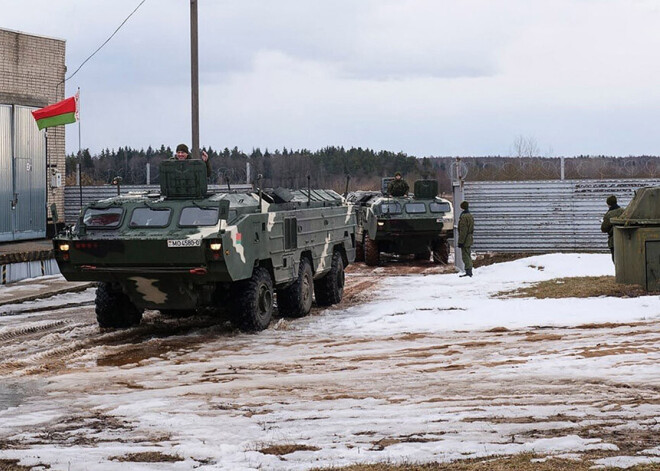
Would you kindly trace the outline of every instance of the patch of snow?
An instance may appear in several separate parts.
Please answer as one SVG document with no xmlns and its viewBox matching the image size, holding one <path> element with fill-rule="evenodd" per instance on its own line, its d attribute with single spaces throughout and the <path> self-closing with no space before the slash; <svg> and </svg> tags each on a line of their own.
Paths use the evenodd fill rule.
<svg viewBox="0 0 660 471">
<path fill-rule="evenodd" d="M 639 465 L 656 463 L 660 463 L 660 458 L 650 457 L 628 456 L 617 456 L 615 457 L 611 457 L 594 460 L 595 465 L 603 468 L 612 467 L 626 469 Z"/>
</svg>

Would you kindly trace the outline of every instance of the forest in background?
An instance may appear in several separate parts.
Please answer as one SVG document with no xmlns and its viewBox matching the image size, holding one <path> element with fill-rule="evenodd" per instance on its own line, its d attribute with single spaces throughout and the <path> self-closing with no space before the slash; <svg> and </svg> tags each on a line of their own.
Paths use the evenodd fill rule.
<svg viewBox="0 0 660 471">
<path fill-rule="evenodd" d="M 443 193 L 450 193 L 452 169 L 456 168 L 456 157 L 418 157 L 399 152 L 329 146 L 316 151 L 279 149 L 273 151 L 254 149 L 248 154 L 236 148 L 218 151 L 210 147 L 204 149 L 209 155 L 213 168 L 210 183 L 247 183 L 246 163 L 250 163 L 252 184 L 258 174 L 262 175 L 264 187 L 306 188 L 309 174 L 312 188 L 328 188 L 344 193 L 347 174 L 351 177 L 349 189 L 379 189 L 381 178 L 399 171 L 410 184 L 419 178 L 436 178 Z M 83 185 L 95 185 L 110 184 L 115 177 L 122 177 L 122 184 L 146 184 L 148 163 L 150 167 L 150 183 L 158 184 L 158 163 L 173 157 L 173 149 L 163 145 L 159 148 L 135 149 L 120 146 L 117 150 L 106 149 L 94 156 L 86 148 L 79 154 L 68 155 L 66 159 L 66 185 L 76 185 L 77 162 L 81 163 L 81 180 Z M 557 157 L 520 156 L 460 157 L 461 166 L 468 181 L 536 180 L 559 179 L 561 174 L 561 159 Z M 660 157 L 652 156 L 611 157 L 607 156 L 577 156 L 564 158 L 564 175 L 566 179 L 649 178 L 660 178 Z"/>
</svg>

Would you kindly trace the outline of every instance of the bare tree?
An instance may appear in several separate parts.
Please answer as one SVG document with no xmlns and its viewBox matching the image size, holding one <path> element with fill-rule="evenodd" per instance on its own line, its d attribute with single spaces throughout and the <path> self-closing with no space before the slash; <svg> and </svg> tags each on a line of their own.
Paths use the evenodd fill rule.
<svg viewBox="0 0 660 471">
<path fill-rule="evenodd" d="M 519 134 L 514 140 L 512 147 L 512 156 L 517 157 L 530 157 L 528 158 L 536 157 L 540 155 L 540 151 L 536 139 L 533 137 L 526 137 Z"/>
</svg>

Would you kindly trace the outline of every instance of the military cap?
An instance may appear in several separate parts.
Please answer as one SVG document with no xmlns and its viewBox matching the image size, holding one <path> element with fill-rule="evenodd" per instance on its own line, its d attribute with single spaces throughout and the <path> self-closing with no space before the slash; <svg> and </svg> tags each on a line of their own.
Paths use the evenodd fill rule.
<svg viewBox="0 0 660 471">
<path fill-rule="evenodd" d="M 606 201 L 607 205 L 612 206 L 616 204 L 617 204 L 617 199 L 615 195 L 612 195 L 608 197 Z"/>
<path fill-rule="evenodd" d="M 181 152 L 189 153 L 189 150 L 186 144 L 179 144 L 176 148 L 176 152 Z"/>
<path fill-rule="evenodd" d="M 468 201 L 462 201 L 460 205 L 460 208 L 466 210 L 468 209 L 469 205 Z"/>
<path fill-rule="evenodd" d="M 402 172 L 397 172 L 399 171 L 395 172 L 394 176 L 396 177 L 397 176 L 402 176 L 401 173 Z"/>
</svg>

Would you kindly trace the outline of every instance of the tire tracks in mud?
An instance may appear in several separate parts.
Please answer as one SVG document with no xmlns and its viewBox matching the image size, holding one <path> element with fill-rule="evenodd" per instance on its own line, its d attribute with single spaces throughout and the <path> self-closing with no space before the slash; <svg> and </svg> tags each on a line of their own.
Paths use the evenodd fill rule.
<svg viewBox="0 0 660 471">
<path fill-rule="evenodd" d="M 38 308 L 30 307 L 15 313 L 7 327 L 0 331 L 0 342 L 5 344 L 0 349 L 0 375 L 27 375 L 45 373 L 54 374 L 80 358 L 87 356 L 95 357 L 98 365 L 133 363 L 142 359 L 166 354 L 169 348 L 183 348 L 186 344 L 191 347 L 234 331 L 223 326 L 223 321 L 217 318 L 202 316 L 180 319 L 165 318 L 151 311 L 146 312 L 142 322 L 138 327 L 122 330 L 98 329 L 93 310 L 93 301 L 87 301 L 76 305 L 68 304 Z M 346 284 L 342 301 L 330 309 L 343 309 L 367 301 L 370 291 L 377 287 L 383 277 L 444 273 L 450 272 L 453 267 L 421 261 L 395 261 L 376 267 L 369 267 L 363 264 L 351 264 L 346 271 Z M 43 313 L 45 318 L 32 321 L 27 325 L 17 324 L 26 322 L 19 314 Z M 314 306 L 310 315 L 319 315 L 325 308 Z M 203 335 L 190 336 L 192 332 Z"/>
<path fill-rule="evenodd" d="M 4 342 L 15 338 L 43 332 L 60 327 L 68 323 L 68 320 L 56 320 L 58 321 L 53 321 L 42 324 L 26 326 L 20 326 L 16 328 L 9 328 L 4 331 L 0 331 L 0 342 Z"/>
<path fill-rule="evenodd" d="M 87 322 L 67 319 L 48 322 L 42 324 L 15 328 L 0 334 L 0 340 L 11 340 L 13 344 L 0 348 L 3 357 L 8 359 L 0 363 L 0 375 L 15 375 L 37 374 L 46 372 L 55 373 L 77 358 L 90 354 L 92 350 L 99 349 L 98 355 L 117 356 L 124 352 L 128 354 L 145 343 L 155 340 L 163 345 L 158 349 L 152 348 L 155 356 L 168 351 L 167 343 L 183 343 L 173 339 L 210 328 L 217 330 L 218 326 L 217 319 L 202 317 L 193 317 L 181 320 L 160 318 L 148 315 L 142 325 L 129 329 L 116 330 L 98 328 L 92 311 Z M 41 337 L 35 339 L 35 334 Z"/>
<path fill-rule="evenodd" d="M 67 303 L 63 305 L 57 305 L 37 307 L 27 308 L 25 309 L 11 310 L 4 312 L 0 312 L 0 317 L 19 316 L 27 314 L 36 313 L 41 313 L 49 311 L 56 311 L 73 308 L 90 306 L 94 305 L 94 300 L 90 301 L 87 301 L 71 303 Z"/>
</svg>

